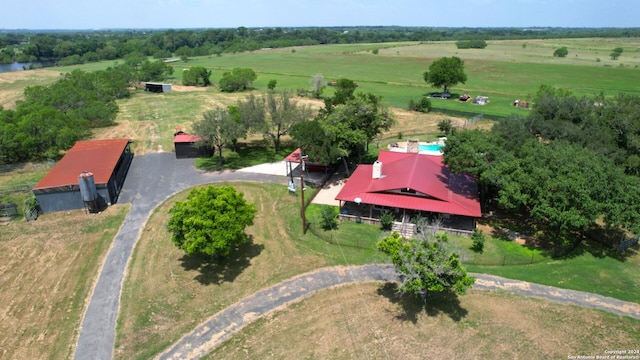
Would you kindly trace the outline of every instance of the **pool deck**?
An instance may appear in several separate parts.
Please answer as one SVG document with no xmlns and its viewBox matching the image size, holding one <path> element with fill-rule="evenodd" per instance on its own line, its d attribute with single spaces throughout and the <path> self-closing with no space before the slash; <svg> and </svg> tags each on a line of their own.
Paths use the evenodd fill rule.
<svg viewBox="0 0 640 360">
<path fill-rule="evenodd" d="M 398 142 L 394 144 L 398 146 L 393 146 L 389 145 L 388 150 L 396 152 L 408 152 L 407 147 L 407 141 L 403 142 Z M 439 150 L 419 150 L 418 152 L 419 154 L 435 156 L 442 156 L 442 152 Z M 437 141 L 431 142 L 418 142 L 418 146 L 427 145 L 443 145 L 447 138 L 443 137 Z"/>
</svg>

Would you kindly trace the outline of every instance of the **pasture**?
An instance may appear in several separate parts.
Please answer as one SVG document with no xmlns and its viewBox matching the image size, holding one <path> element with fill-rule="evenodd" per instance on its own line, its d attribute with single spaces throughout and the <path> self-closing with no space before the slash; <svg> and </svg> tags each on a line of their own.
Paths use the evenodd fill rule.
<svg viewBox="0 0 640 360">
<path fill-rule="evenodd" d="M 319 292 L 307 299 L 257 320 L 214 350 L 205 359 L 237 359 L 260 358 L 299 359 L 421 359 L 444 358 L 489 359 L 564 359 L 571 355 L 604 355 L 606 349 L 635 349 L 640 332 L 640 322 L 589 309 L 555 304 L 540 300 L 494 292 L 470 291 L 467 295 L 457 298 L 434 298 L 425 311 L 418 300 L 414 302 L 397 299 L 393 285 L 369 283 L 345 286 Z"/>
<path fill-rule="evenodd" d="M 397 116 L 400 123 L 383 136 L 382 145 L 403 136 L 435 136 L 437 121 L 450 117 L 461 126 L 465 119 L 479 113 L 496 117 L 528 113 L 511 105 L 515 98 L 529 99 L 541 84 L 563 87 L 579 95 L 628 93 L 640 95 L 640 38 L 491 41 L 485 50 L 458 50 L 453 43 L 407 43 L 340 45 L 288 48 L 196 58 L 174 64 L 176 72 L 169 82 L 180 86 L 181 69 L 201 65 L 213 71 L 212 80 L 215 84 L 224 72 L 236 67 L 248 67 L 257 71 L 256 91 L 265 91 L 269 80 L 277 79 L 277 89 L 310 89 L 313 75 L 322 74 L 326 82 L 342 76 L 360 83 L 358 90 L 381 95 Z M 407 351 L 408 358 L 422 356 L 409 350 L 425 342 L 420 334 L 432 334 L 435 346 L 416 350 L 435 350 L 434 354 L 451 355 L 450 348 L 459 353 L 477 346 L 477 357 L 495 357 L 490 349 L 499 348 L 498 357 L 526 356 L 541 348 L 548 357 L 563 357 L 581 349 L 588 352 L 604 349 L 605 345 L 630 346 L 628 339 L 638 339 L 638 322 L 584 309 L 569 308 L 509 295 L 475 292 L 459 300 L 467 315 L 459 321 L 452 320 L 448 310 L 437 306 L 439 313 L 415 312 L 415 304 L 400 304 L 389 295 L 389 290 L 373 284 L 328 291 L 254 324 L 213 354 L 226 358 L 255 356 L 348 358 L 367 353 L 376 358 Z M 123 289 L 115 356 L 122 359 L 145 358 L 157 353 L 211 314 L 259 289 L 305 271 L 327 265 L 385 261 L 372 249 L 361 250 L 331 245 L 311 235 L 300 235 L 299 202 L 269 185 L 240 184 L 248 199 L 260 205 L 255 225 L 248 229 L 253 241 L 242 248 L 240 256 L 220 265 L 185 256 L 171 244 L 164 228 L 167 208 L 184 193 L 165 202 L 151 217 L 136 248 Z M 14 223 L 1 229 L 0 242 L 6 258 L 1 263 L 0 287 L 8 305 L 0 329 L 2 341 L 0 357 L 32 358 L 45 353 L 51 358 L 69 358 L 72 351 L 84 303 L 103 257 L 128 208 L 120 205 L 96 217 L 73 212 L 44 217 L 33 223 Z M 214 87 L 203 89 L 174 86 L 175 91 L 161 95 L 137 91 L 130 99 L 120 100 L 116 126 L 95 130 L 94 138 L 132 138 L 136 155 L 152 151 L 173 151 L 172 136 L 177 126 L 187 129 L 206 109 L 232 104 L 247 93 L 223 94 Z M 621 261 L 586 253 L 574 259 L 541 262 L 532 266 L 504 267 L 473 265 L 472 270 L 605 294 L 637 302 L 635 290 L 640 284 L 638 254 Z M 451 92 L 490 96 L 490 102 L 485 107 L 451 100 L 432 100 L 434 107 L 459 115 L 413 113 L 405 110 L 408 102 L 436 89 L 429 88 L 421 78 L 433 59 L 453 55 L 464 59 L 468 82 L 454 86 Z M 50 84 L 62 73 L 76 68 L 94 70 L 113 65 L 112 62 L 0 74 L 0 107 L 13 108 L 26 86 Z M 2 176 L 4 185 L 38 180 L 43 174 Z M 379 232 L 346 227 L 347 232 L 373 244 Z M 553 49 L 565 45 L 570 50 L 567 58 L 552 58 Z M 610 50 L 621 45 L 626 50 L 616 62 L 608 58 Z M 380 347 L 381 340 L 408 340 L 386 351 Z M 413 310 L 416 322 L 401 320 L 403 306 Z M 314 349 L 301 345 L 317 337 L 321 347 Z M 282 346 L 299 336 L 301 347 Z M 364 315 L 360 297 L 373 304 Z M 323 102 L 305 98 L 297 98 L 319 108 Z M 514 333 L 520 341 L 507 350 Z M 372 318 L 381 323 L 365 330 Z M 475 126 L 492 126 L 487 118 Z M 352 336 L 354 347 L 343 343 Z M 379 333 L 383 325 L 394 331 Z M 313 325 L 315 315 L 325 320 Z M 547 337 L 549 329 L 559 329 Z"/>
<path fill-rule="evenodd" d="M 107 251 L 129 208 L 128 204 L 111 206 L 103 213 L 92 215 L 80 210 L 40 215 L 37 221 L 16 220 L 0 227 L 0 301 L 3 305 L 0 314 L 0 359 L 68 359 L 72 357 L 85 304 Z"/>
<path fill-rule="evenodd" d="M 369 284 L 324 291 L 310 299 L 265 319 L 259 320 L 212 354 L 213 358 L 262 357 L 271 354 L 280 358 L 317 357 L 351 358 L 370 350 L 372 359 L 406 351 L 411 359 L 432 348 L 424 344 L 410 351 L 399 339 L 416 342 L 428 333 L 434 336 L 433 348 L 443 353 L 449 345 L 461 352 L 479 347 L 478 357 L 511 338 L 516 348 L 502 347 L 499 357 L 506 358 L 525 347 L 528 355 L 540 350 L 552 358 L 563 352 L 593 349 L 591 334 L 605 342 L 631 345 L 640 329 L 640 321 L 589 310 L 562 306 L 512 295 L 471 291 L 468 295 L 437 300 L 422 309 L 418 300 L 399 300 L 391 287 Z M 116 355 L 118 359 L 147 358 L 159 353 L 213 314 L 255 292 L 292 276 L 324 266 L 375 263 L 387 261 L 374 247 L 382 232 L 377 226 L 342 222 L 329 243 L 318 238 L 310 230 L 303 236 L 300 230 L 299 199 L 287 193 L 281 185 L 246 183 L 233 183 L 258 210 L 254 225 L 247 229 L 251 242 L 241 246 L 231 258 L 219 263 L 185 254 L 174 246 L 164 227 L 168 220 L 167 211 L 175 201 L 184 199 L 187 191 L 169 199 L 154 211 L 136 247 L 123 288 L 121 308 L 118 320 Z M 510 242 L 490 237 L 482 255 L 470 254 L 469 262 L 492 265 L 465 265 L 471 270 L 519 278 L 530 278 L 541 283 L 595 292 L 635 302 L 640 301 L 635 290 L 640 284 L 638 273 L 640 257 L 633 255 L 626 262 L 587 255 L 563 261 L 545 258 L 537 252 L 534 265 L 499 266 L 503 255 L 514 256 L 521 251 L 526 265 L 532 251 Z M 311 205 L 307 220 L 318 223 L 319 206 Z M 468 249 L 471 240 L 465 238 L 453 238 L 460 249 Z M 298 336 L 309 337 L 315 340 L 288 342 Z M 559 332 L 551 336 L 544 330 L 552 327 Z M 563 319 L 562 325 L 553 325 L 559 318 Z M 596 323 L 598 333 L 590 332 Z"/>
</svg>

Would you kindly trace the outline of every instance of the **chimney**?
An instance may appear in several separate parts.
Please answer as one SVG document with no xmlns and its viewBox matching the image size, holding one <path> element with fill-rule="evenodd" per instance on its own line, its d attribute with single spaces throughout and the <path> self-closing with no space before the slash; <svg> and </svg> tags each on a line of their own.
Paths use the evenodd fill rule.
<svg viewBox="0 0 640 360">
<path fill-rule="evenodd" d="M 378 179 L 382 177 L 382 164 L 380 161 L 376 160 L 373 165 L 372 176 L 373 179 Z"/>
<path fill-rule="evenodd" d="M 410 153 L 418 153 L 419 151 L 419 140 L 415 139 L 409 139 L 407 142 L 407 152 Z"/>
</svg>

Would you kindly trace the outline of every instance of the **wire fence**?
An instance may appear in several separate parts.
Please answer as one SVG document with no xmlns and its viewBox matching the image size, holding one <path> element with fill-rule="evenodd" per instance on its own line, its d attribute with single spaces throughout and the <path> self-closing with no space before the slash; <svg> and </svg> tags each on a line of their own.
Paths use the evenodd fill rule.
<svg viewBox="0 0 640 360">
<path fill-rule="evenodd" d="M 465 247 L 458 245 L 455 251 L 461 254 L 461 258 L 464 264 L 470 265 L 487 266 L 514 266 L 529 265 L 548 260 L 548 258 L 537 251 L 532 250 L 530 254 L 524 253 L 518 254 L 498 255 L 490 251 L 486 251 L 481 253 L 475 252 Z M 338 230 L 324 230 L 317 219 L 312 219 L 307 225 L 307 229 L 317 237 L 323 240 L 329 244 L 358 248 L 370 248 L 371 244 L 366 241 L 360 239 L 356 236 L 345 239 L 338 234 Z"/>
<path fill-rule="evenodd" d="M 16 193 L 19 193 L 32 191 L 36 184 L 36 183 L 31 182 L 27 182 L 25 183 L 10 185 L 0 186 L 0 196 L 4 196 Z"/>
<path fill-rule="evenodd" d="M 549 259 L 547 257 L 533 251 L 531 255 L 499 255 L 491 254 L 491 256 L 482 257 L 482 255 L 476 256 L 472 255 L 470 258 L 463 260 L 463 263 L 468 265 L 489 266 L 510 266 L 529 265 L 542 262 Z"/>
<path fill-rule="evenodd" d="M 39 171 L 46 171 L 52 168 L 55 164 L 55 160 L 46 160 L 48 161 L 36 162 L 23 163 L 9 164 L 0 164 L 0 174 L 7 173 L 14 173 L 18 174 L 23 173 L 27 173 Z"/>
<path fill-rule="evenodd" d="M 472 119 L 478 115 L 478 112 L 473 112 L 458 110 L 435 107 L 432 107 L 431 112 L 435 112 L 440 113 L 446 115 L 457 117 Z M 493 120 L 502 120 L 508 118 L 505 116 L 496 115 L 490 114 L 483 114 L 483 118 Z"/>
</svg>

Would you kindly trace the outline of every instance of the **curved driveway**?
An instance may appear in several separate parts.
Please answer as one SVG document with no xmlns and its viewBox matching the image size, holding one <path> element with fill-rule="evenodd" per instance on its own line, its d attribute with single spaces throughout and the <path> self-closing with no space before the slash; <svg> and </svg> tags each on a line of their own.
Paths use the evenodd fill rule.
<svg viewBox="0 0 640 360">
<path fill-rule="evenodd" d="M 124 273 L 133 248 L 152 210 L 171 195 L 194 185 L 208 183 L 234 180 L 287 183 L 288 177 L 230 171 L 211 173 L 201 172 L 194 168 L 192 159 L 176 160 L 174 153 L 154 153 L 135 157 L 121 193 L 120 202 L 130 202 L 132 206 L 107 255 L 83 318 L 74 359 L 111 359 L 113 355 L 116 322 Z M 304 298 L 319 290 L 347 283 L 361 281 L 396 281 L 399 277 L 390 265 L 367 265 L 358 267 L 325 268 L 295 277 L 253 294 L 215 315 L 181 339 L 163 354 L 161 358 L 173 359 L 197 358 L 205 354 L 232 334 L 257 318 L 280 307 Z M 598 295 L 546 286 L 481 274 L 473 274 L 478 278 L 473 288 L 482 290 L 499 289 L 529 296 L 540 297 L 556 302 L 594 308 L 640 319 L 640 305 Z"/>
<path fill-rule="evenodd" d="M 268 313 L 303 299 L 320 290 L 355 282 L 387 281 L 399 281 L 400 277 L 392 265 L 371 264 L 362 266 L 321 268 L 289 279 L 262 290 L 243 299 L 214 315 L 182 338 L 159 356 L 159 359 L 197 359 L 205 355 L 245 326 Z M 541 298 L 563 304 L 570 304 L 597 309 L 640 319 L 640 305 L 594 294 L 558 288 L 482 274 L 471 274 L 477 278 L 473 289 L 486 290 L 502 290 L 527 296 Z"/>
<path fill-rule="evenodd" d="M 215 182 L 235 180 L 288 183 L 286 178 L 269 175 L 231 171 L 206 173 L 195 169 L 193 159 L 176 159 L 174 152 L 154 153 L 134 157 L 118 201 L 122 203 L 131 202 L 131 207 L 107 255 L 83 318 L 74 359 L 112 359 L 115 337 L 116 319 L 118 313 L 122 283 L 126 266 L 134 246 L 152 210 L 171 195 L 194 185 Z"/>
</svg>

